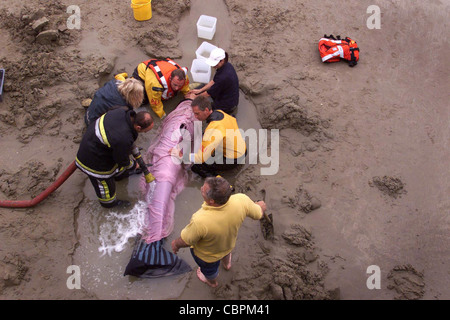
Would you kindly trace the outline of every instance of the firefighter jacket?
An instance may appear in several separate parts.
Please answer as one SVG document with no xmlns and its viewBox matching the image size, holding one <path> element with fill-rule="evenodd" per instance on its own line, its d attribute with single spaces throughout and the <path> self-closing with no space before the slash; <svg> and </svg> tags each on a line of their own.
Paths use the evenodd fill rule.
<svg viewBox="0 0 450 320">
<path fill-rule="evenodd" d="M 99 179 L 105 179 L 110 178 L 133 165 L 133 161 L 130 158 L 132 147 L 138 136 L 138 132 L 134 128 L 131 117 L 135 115 L 135 111 L 118 108 L 108 112 L 89 125 L 86 132 L 83 137 L 76 158 L 76 165 L 85 173 Z"/>
</svg>

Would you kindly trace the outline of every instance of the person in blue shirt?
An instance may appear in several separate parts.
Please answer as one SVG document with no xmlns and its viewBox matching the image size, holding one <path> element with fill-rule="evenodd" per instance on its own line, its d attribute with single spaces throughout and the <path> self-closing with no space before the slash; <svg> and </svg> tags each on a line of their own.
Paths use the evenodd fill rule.
<svg viewBox="0 0 450 320">
<path fill-rule="evenodd" d="M 213 110 L 221 110 L 233 116 L 236 116 L 239 99 L 239 82 L 238 77 L 234 68 L 230 62 L 228 62 L 229 57 L 227 52 L 220 48 L 216 48 L 210 53 L 210 57 L 204 61 L 217 70 L 213 78 L 209 83 L 202 87 L 191 91 L 194 95 L 190 97 L 194 98 L 199 95 L 211 97 L 213 101 L 212 106 Z"/>
<path fill-rule="evenodd" d="M 144 85 L 137 79 L 130 78 L 123 81 L 121 81 L 114 79 L 107 82 L 104 86 L 97 90 L 90 105 L 87 110 L 85 116 L 85 122 L 87 126 L 92 122 L 99 118 L 103 114 L 117 106 L 127 106 L 129 110 L 137 109 L 142 105 L 144 97 Z"/>
</svg>

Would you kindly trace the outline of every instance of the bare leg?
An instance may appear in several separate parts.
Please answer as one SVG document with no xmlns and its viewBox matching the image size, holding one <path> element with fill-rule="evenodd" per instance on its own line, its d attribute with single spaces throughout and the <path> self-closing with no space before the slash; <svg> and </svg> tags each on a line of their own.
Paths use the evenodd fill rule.
<svg viewBox="0 0 450 320">
<path fill-rule="evenodd" d="M 231 263 L 232 253 L 230 252 L 229 254 L 222 258 L 221 263 L 222 261 L 224 269 L 228 271 L 229 270 L 231 269 Z"/>
<path fill-rule="evenodd" d="M 217 283 L 216 279 L 211 280 L 207 279 L 206 278 L 201 271 L 199 267 L 197 270 L 197 276 L 199 279 L 201 281 L 205 283 L 214 288 L 218 286 L 218 281 Z"/>
</svg>

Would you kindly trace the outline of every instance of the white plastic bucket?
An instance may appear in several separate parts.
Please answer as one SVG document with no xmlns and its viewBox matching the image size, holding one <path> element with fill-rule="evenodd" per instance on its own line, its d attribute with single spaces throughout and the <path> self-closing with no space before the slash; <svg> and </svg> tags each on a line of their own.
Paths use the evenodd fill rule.
<svg viewBox="0 0 450 320">
<path fill-rule="evenodd" d="M 197 25 L 198 37 L 210 40 L 213 38 L 216 30 L 217 18 L 215 17 L 205 15 L 201 15 L 197 21 Z"/>
<path fill-rule="evenodd" d="M 199 46 L 199 47 L 196 51 L 196 58 L 199 59 L 205 60 L 209 58 L 210 54 L 213 50 L 217 48 L 217 46 L 215 46 L 205 41 Z"/>
<path fill-rule="evenodd" d="M 191 71 L 192 77 L 193 82 L 206 83 L 210 82 L 211 74 L 211 67 L 202 59 L 194 59 L 192 63 L 190 71 Z"/>
</svg>

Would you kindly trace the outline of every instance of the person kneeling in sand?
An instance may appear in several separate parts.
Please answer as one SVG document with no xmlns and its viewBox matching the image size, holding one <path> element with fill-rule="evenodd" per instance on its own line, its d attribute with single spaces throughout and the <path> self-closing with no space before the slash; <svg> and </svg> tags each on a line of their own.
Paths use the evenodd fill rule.
<svg viewBox="0 0 450 320">
<path fill-rule="evenodd" d="M 201 192 L 204 202 L 201 209 L 194 213 L 189 223 L 181 232 L 180 237 L 172 241 L 172 249 L 175 254 L 182 248 L 190 246 L 191 253 L 195 261 L 199 266 L 197 273 L 198 279 L 212 287 L 217 287 L 218 283 L 216 279 L 218 277 L 220 261 L 224 264 L 225 271 L 231 269 L 231 253 L 235 246 L 239 230 L 245 218 L 249 217 L 255 220 L 263 219 L 266 206 L 264 201 L 253 202 L 246 194 L 236 194 L 232 195 L 232 188 L 226 179 L 219 177 L 208 177 L 201 188 Z"/>
<path fill-rule="evenodd" d="M 221 172 L 228 171 L 237 168 L 242 164 L 244 164 L 247 152 L 246 144 L 239 129 L 236 119 L 221 110 L 217 110 L 213 111 L 209 99 L 204 96 L 198 96 L 193 100 L 191 105 L 193 113 L 196 119 L 200 121 L 205 121 L 207 125 L 202 137 L 201 148 L 195 153 L 188 154 L 189 161 L 192 163 L 191 170 L 203 178 L 216 176 Z M 170 150 L 172 156 L 181 160 L 183 159 L 183 151 L 178 148 L 174 148 Z"/>
<path fill-rule="evenodd" d="M 114 79 L 107 82 L 104 86 L 97 90 L 85 114 L 85 122 L 87 126 L 96 120 L 108 111 L 118 106 L 126 106 L 130 110 L 137 109 L 143 104 L 144 96 L 144 86 L 140 81 L 132 78 L 122 80 L 124 81 Z"/>
<path fill-rule="evenodd" d="M 144 85 L 144 99 L 143 104 L 149 103 L 151 108 L 159 118 L 163 119 L 166 115 L 164 108 L 163 101 L 166 101 L 176 96 L 180 92 L 185 96 L 190 92 L 188 72 L 186 67 L 182 67 L 170 58 L 164 59 L 150 59 L 138 64 L 131 77 L 138 80 Z M 115 76 L 116 79 L 123 80 L 128 76 L 126 73 L 122 73 Z"/>
</svg>

